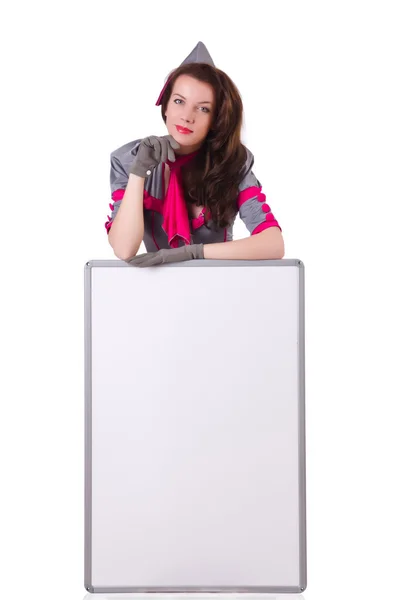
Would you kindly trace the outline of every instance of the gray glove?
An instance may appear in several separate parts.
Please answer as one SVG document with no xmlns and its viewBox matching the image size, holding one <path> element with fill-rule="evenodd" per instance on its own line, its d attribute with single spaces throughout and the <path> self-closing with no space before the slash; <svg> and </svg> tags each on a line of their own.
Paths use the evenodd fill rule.
<svg viewBox="0 0 397 600">
<path fill-rule="evenodd" d="M 134 266 L 139 267 L 147 267 L 170 263 L 187 261 L 197 259 L 204 259 L 204 255 L 203 244 L 193 244 L 171 249 L 162 249 L 158 251 L 135 256 L 125 261 Z"/>
<path fill-rule="evenodd" d="M 169 160 L 173 162 L 175 161 L 175 156 L 174 149 L 180 149 L 180 144 L 170 135 L 165 136 L 150 136 L 143 139 L 139 146 L 137 154 L 133 162 L 129 173 L 132 173 L 140 177 L 146 178 L 151 174 L 152 170 L 162 162 Z"/>
</svg>

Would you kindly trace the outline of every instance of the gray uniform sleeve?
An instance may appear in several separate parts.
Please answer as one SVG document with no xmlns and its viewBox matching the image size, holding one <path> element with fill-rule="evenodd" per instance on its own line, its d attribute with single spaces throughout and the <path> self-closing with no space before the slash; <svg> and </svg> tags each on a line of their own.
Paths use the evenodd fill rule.
<svg viewBox="0 0 397 600">
<path fill-rule="evenodd" d="M 262 191 L 262 186 L 260 182 L 256 177 L 252 169 L 254 162 L 254 156 L 247 147 L 247 158 L 245 166 L 245 174 L 239 186 L 239 193 L 237 202 L 239 215 L 251 235 L 254 235 L 270 227 L 277 226 L 282 231 L 281 227 L 275 218 L 267 201 L 266 196 Z"/>
<path fill-rule="evenodd" d="M 126 188 L 128 183 L 129 172 L 138 151 L 141 139 L 137 139 L 124 145 L 111 152 L 110 159 L 111 164 L 110 171 L 110 182 L 111 196 L 113 203 L 108 203 L 111 210 L 111 216 L 107 215 L 108 221 L 104 224 L 108 234 L 120 205 Z"/>
</svg>

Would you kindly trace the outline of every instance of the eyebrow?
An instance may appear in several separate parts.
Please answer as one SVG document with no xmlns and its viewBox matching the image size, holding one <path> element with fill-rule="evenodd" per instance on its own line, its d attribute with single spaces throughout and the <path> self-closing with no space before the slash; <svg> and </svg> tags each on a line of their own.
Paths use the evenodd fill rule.
<svg viewBox="0 0 397 600">
<path fill-rule="evenodd" d="M 209 101 L 200 101 L 202 102 L 198 102 L 198 104 L 204 104 L 202 103 L 209 104 L 213 104 Z M 174 93 L 173 95 L 177 95 L 181 97 L 186 100 L 186 98 L 182 95 L 178 93 Z"/>
</svg>

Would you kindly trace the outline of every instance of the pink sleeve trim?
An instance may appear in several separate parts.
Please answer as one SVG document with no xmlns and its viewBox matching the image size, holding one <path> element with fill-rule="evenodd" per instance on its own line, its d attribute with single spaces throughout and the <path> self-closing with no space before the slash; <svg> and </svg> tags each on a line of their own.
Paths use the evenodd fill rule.
<svg viewBox="0 0 397 600">
<path fill-rule="evenodd" d="M 115 201 L 120 200 L 124 197 L 125 189 L 116 189 L 112 194 L 112 200 L 114 200 Z"/>
<path fill-rule="evenodd" d="M 146 190 L 144 190 L 144 207 L 149 210 L 154 210 L 162 214 L 163 212 L 163 201 L 154 197 L 150 196 Z M 116 189 L 112 194 L 112 200 L 115 201 L 122 200 L 125 193 L 125 189 Z M 113 211 L 113 206 L 108 205 L 111 207 Z"/>
<path fill-rule="evenodd" d="M 261 191 L 262 187 L 252 186 L 239 193 L 238 197 L 237 202 L 238 209 L 247 201 L 251 199 L 256 196 L 258 196 L 258 201 L 261 202 L 265 201 L 266 197 Z"/>
<path fill-rule="evenodd" d="M 105 227 L 108 234 L 113 222 L 111 218 L 111 216 L 107 215 L 108 220 L 105 224 Z M 109 206 L 112 211 L 113 211 L 114 207 L 114 204 L 109 203 Z"/>
<path fill-rule="evenodd" d="M 279 227 L 280 231 L 282 231 L 281 227 L 275 219 L 272 219 L 274 220 L 264 222 L 260 224 L 255 228 L 251 234 L 252 235 L 258 234 L 259 233 L 264 230 L 275 226 Z"/>
<path fill-rule="evenodd" d="M 145 209 L 159 213 L 163 215 L 163 208 L 164 204 L 163 200 L 154 197 L 148 194 L 148 192 L 144 189 L 144 195 L 143 204 Z M 193 230 L 197 229 L 204 225 L 205 221 L 204 214 L 208 211 L 208 218 L 211 218 L 211 213 L 208 209 L 204 207 L 202 212 L 200 216 L 191 220 Z M 124 196 L 125 190 L 121 189 L 113 191 L 112 198 L 113 201 L 121 200 Z M 110 215 L 107 215 L 108 221 L 104 224 L 108 234 L 113 222 Z M 113 211 L 114 209 L 114 204 L 109 204 L 110 209 Z M 154 240 L 156 244 L 157 245 L 156 239 Z"/>
<path fill-rule="evenodd" d="M 161 214 L 163 214 L 163 201 L 157 198 L 150 196 L 146 190 L 144 190 L 144 199 L 143 203 L 145 209 L 157 212 Z"/>
<path fill-rule="evenodd" d="M 268 228 L 275 226 L 279 227 L 280 231 L 283 231 L 277 220 L 275 220 L 270 207 L 266 202 L 266 195 L 261 191 L 263 187 L 252 186 L 244 190 L 240 193 L 237 200 L 238 210 L 247 201 L 255 197 L 257 197 L 258 202 L 262 203 L 262 209 L 266 216 L 266 221 L 260 224 L 252 231 L 251 235 L 255 235 Z"/>
</svg>

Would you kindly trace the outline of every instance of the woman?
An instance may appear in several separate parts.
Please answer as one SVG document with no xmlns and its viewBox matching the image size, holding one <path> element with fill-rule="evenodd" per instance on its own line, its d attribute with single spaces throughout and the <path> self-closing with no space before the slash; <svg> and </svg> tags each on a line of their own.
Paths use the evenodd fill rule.
<svg viewBox="0 0 397 600">
<path fill-rule="evenodd" d="M 105 225 L 111 245 L 117 257 L 135 266 L 143 267 L 195 259 L 281 259 L 284 255 L 284 244 L 280 226 L 274 217 L 252 169 L 255 157 L 240 141 L 243 112 L 241 97 L 235 85 L 224 72 L 216 68 L 204 44 L 200 42 L 180 66 L 171 73 L 156 104 L 161 106 L 162 117 L 169 135 L 165 136 L 151 136 L 128 143 L 111 153 L 111 169 L 112 213 Z M 251 234 L 249 238 L 233 241 L 233 224 L 238 213 Z M 147 253 L 135 256 L 143 239 Z"/>
</svg>

